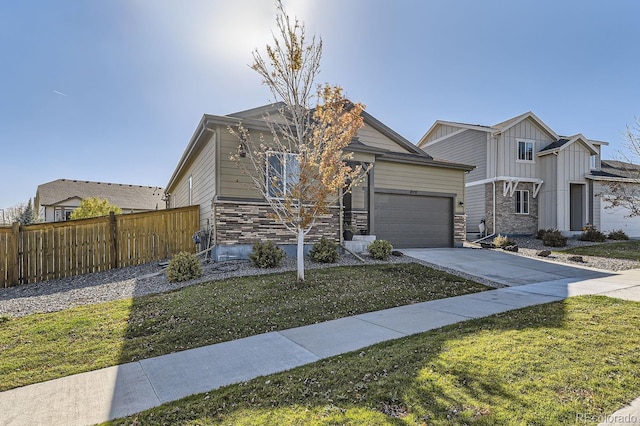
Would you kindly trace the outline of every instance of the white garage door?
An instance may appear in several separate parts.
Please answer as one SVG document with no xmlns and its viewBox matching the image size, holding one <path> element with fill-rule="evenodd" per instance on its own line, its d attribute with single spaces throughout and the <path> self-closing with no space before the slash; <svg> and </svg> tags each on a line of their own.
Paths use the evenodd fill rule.
<svg viewBox="0 0 640 426">
<path fill-rule="evenodd" d="M 601 204 L 601 230 L 606 233 L 616 230 L 623 230 L 630 238 L 640 238 L 640 216 L 630 217 L 632 218 L 624 217 L 628 214 L 628 210 L 623 208 L 618 207 L 611 209 L 607 209 L 604 207 L 610 204 L 603 200 Z"/>
</svg>

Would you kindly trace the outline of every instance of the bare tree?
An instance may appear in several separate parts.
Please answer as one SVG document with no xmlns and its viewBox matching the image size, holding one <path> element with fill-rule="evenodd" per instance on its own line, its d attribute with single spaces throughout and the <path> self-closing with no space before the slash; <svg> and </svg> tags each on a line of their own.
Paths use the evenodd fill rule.
<svg viewBox="0 0 640 426">
<path fill-rule="evenodd" d="M 304 25 L 296 19 L 290 19 L 279 0 L 275 3 L 278 10 L 276 21 L 277 31 L 273 37 L 273 45 L 266 45 L 266 58 L 255 49 L 253 53 L 254 62 L 251 66 L 262 78 L 274 97 L 278 112 L 275 116 L 267 114 L 264 118 L 271 134 L 268 140 L 263 134 L 256 138 L 241 124 L 229 130 L 240 139 L 239 152 L 231 157 L 245 175 L 249 175 L 254 186 L 271 206 L 274 218 L 297 237 L 297 259 L 298 281 L 304 281 L 304 238 L 316 224 L 319 217 L 328 213 L 331 206 L 338 202 L 343 193 L 362 181 L 367 171 L 360 166 L 351 166 L 347 164 L 353 155 L 344 151 L 363 125 L 362 113 L 364 105 L 347 100 L 339 86 L 317 86 L 314 81 L 319 72 L 323 41 L 314 37 L 307 43 Z"/>
<path fill-rule="evenodd" d="M 623 178 L 607 183 L 608 193 L 604 194 L 607 204 L 604 208 L 611 209 L 621 207 L 625 209 L 629 212 L 626 217 L 640 216 L 640 165 L 638 164 L 640 159 L 640 117 L 635 117 L 634 122 L 627 126 L 625 134 L 625 151 L 620 154 L 623 159 L 618 172 Z"/>
</svg>

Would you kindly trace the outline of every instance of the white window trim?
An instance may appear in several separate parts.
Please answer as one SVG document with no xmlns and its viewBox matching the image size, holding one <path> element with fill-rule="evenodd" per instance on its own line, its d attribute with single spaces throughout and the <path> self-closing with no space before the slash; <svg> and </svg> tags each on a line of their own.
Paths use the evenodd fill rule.
<svg viewBox="0 0 640 426">
<path fill-rule="evenodd" d="M 516 162 L 521 163 L 535 164 L 535 141 L 533 140 L 521 139 L 517 139 L 516 148 Z M 521 143 L 525 143 L 525 157 L 526 155 L 526 149 L 528 144 L 531 144 L 531 160 L 525 159 L 520 159 L 519 155 L 520 151 L 519 147 Z"/>
<path fill-rule="evenodd" d="M 514 197 L 516 202 L 515 211 L 515 215 L 530 215 L 530 207 L 531 199 L 530 195 L 529 190 L 517 190 Z M 520 203 L 518 203 L 518 194 L 523 194 L 526 193 L 526 204 L 523 201 L 522 195 L 520 195 Z M 526 212 L 522 210 L 524 210 L 525 204 L 526 206 Z M 520 212 L 517 211 L 519 206 Z"/>
<path fill-rule="evenodd" d="M 287 179 L 289 175 L 288 169 L 287 171 L 289 160 L 287 159 L 292 157 L 297 158 L 298 154 L 294 153 L 275 151 L 268 151 L 265 158 L 266 162 L 266 194 L 268 198 L 277 199 L 284 199 L 288 192 Z M 281 155 L 284 160 L 283 168 L 282 191 L 282 196 L 277 196 L 271 195 L 270 187 L 272 178 L 270 175 L 271 167 L 270 168 L 269 158 L 273 155 Z"/>
</svg>

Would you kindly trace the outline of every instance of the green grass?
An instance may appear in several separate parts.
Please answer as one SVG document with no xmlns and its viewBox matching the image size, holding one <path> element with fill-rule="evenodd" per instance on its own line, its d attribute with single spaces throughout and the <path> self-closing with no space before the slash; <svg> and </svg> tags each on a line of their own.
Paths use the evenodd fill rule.
<svg viewBox="0 0 640 426">
<path fill-rule="evenodd" d="M 110 422 L 118 425 L 153 424 L 209 425 L 213 424 L 254 425 L 306 424 L 401 425 L 413 424 L 446 425 L 532 425 L 597 424 L 600 416 L 610 414 L 640 394 L 640 355 L 637 344 L 640 339 L 640 303 L 595 296 L 586 296 L 504 313 L 373 346 L 361 351 L 335 357 L 289 371 L 222 388 L 208 393 L 193 396 L 146 411 L 134 417 Z"/>
<path fill-rule="evenodd" d="M 584 255 L 601 257 L 623 259 L 640 260 L 640 241 L 635 240 L 625 242 L 601 244 L 574 248 L 561 251 L 561 253 L 580 255 Z"/>
<path fill-rule="evenodd" d="M 167 293 L 80 307 L 55 313 L 32 315 L 0 322 L 0 390 L 3 390 L 150 357 L 273 331 L 295 327 L 381 309 L 486 290 L 485 286 L 414 263 L 355 267 L 345 267 L 309 270 L 305 284 L 297 285 L 295 272 L 238 278 L 197 285 Z"/>
</svg>

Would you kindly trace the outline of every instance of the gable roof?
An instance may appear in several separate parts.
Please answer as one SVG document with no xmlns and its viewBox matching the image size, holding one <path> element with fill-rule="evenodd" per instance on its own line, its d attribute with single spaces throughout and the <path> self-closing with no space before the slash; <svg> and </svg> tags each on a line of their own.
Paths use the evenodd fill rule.
<svg viewBox="0 0 640 426">
<path fill-rule="evenodd" d="M 598 154 L 598 149 L 585 137 L 581 134 L 572 136 L 568 137 L 561 137 L 557 141 L 550 144 L 545 147 L 537 153 L 537 156 L 542 156 L 547 155 L 553 153 L 557 153 L 565 149 L 574 143 L 579 142 L 583 144 L 587 149 L 592 156 Z"/>
<path fill-rule="evenodd" d="M 85 181 L 79 180 L 59 179 L 38 186 L 36 196 L 39 206 L 51 206 L 75 198 L 82 199 L 92 197 L 108 199 L 110 203 L 116 205 L 124 210 L 128 209 L 141 210 L 154 210 L 158 208 L 163 208 L 164 189 L 160 187 Z"/>
<path fill-rule="evenodd" d="M 267 131 L 270 129 L 264 119 L 265 113 L 276 112 L 284 104 L 280 102 L 237 112 L 224 116 L 204 114 L 201 120 L 167 184 L 167 188 L 171 188 L 192 156 L 207 139 L 202 137 L 205 133 L 213 132 L 216 125 L 227 126 L 234 126 L 241 123 L 248 128 Z M 364 110 L 362 114 L 365 124 L 376 130 L 400 146 L 406 149 L 411 155 L 432 161 L 441 167 L 445 167 L 445 164 L 449 164 L 453 167 L 469 166 L 435 160 L 431 156 Z M 361 151 L 367 147 L 369 152 L 377 151 L 386 152 L 369 146 L 359 141 L 353 141 L 350 145 L 354 150 Z"/>
</svg>

